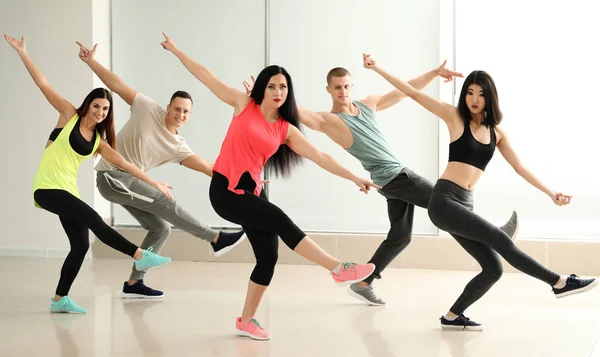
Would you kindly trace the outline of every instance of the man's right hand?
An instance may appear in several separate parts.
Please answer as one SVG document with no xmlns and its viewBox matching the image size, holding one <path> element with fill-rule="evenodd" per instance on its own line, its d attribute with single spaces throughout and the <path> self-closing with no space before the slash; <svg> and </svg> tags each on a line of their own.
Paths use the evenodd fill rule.
<svg viewBox="0 0 600 357">
<path fill-rule="evenodd" d="M 91 60 L 93 60 L 96 52 L 97 44 L 95 44 L 92 50 L 90 50 L 81 43 L 77 41 L 76 43 L 80 46 L 79 58 L 85 63 L 87 63 Z"/>
</svg>

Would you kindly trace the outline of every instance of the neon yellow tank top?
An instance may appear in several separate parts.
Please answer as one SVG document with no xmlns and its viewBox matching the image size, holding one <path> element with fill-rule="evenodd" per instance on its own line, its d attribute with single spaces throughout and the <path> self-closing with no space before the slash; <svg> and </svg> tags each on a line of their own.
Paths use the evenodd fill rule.
<svg viewBox="0 0 600 357">
<path fill-rule="evenodd" d="M 66 191 L 78 198 L 81 198 L 77 187 L 77 179 L 79 167 L 84 161 L 92 156 L 97 150 L 101 139 L 100 134 L 96 132 L 96 140 L 92 152 L 84 156 L 79 154 L 72 149 L 69 141 L 69 137 L 79 117 L 76 113 L 61 131 L 55 141 L 46 148 L 43 155 L 34 179 L 32 193 L 39 189 L 61 189 Z M 38 204 L 34 201 L 35 206 L 41 208 Z"/>
</svg>

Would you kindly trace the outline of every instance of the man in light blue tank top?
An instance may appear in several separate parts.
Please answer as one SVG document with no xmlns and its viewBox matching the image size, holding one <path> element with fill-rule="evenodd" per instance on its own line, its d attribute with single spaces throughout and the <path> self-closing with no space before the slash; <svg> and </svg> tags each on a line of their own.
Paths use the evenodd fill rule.
<svg viewBox="0 0 600 357">
<path fill-rule="evenodd" d="M 400 160 L 381 131 L 376 119 L 376 112 L 392 107 L 407 97 L 397 89 L 383 95 L 373 95 L 359 101 L 351 100 L 352 79 L 347 69 L 337 67 L 331 70 L 327 76 L 327 90 L 333 101 L 332 111 L 315 113 L 299 107 L 301 123 L 325 134 L 359 160 L 371 176 L 374 183 L 382 187 L 378 192 L 386 198 L 391 226 L 386 238 L 378 248 L 369 262 L 374 263 L 376 268 L 373 274 L 365 280 L 351 285 L 348 290 L 350 295 L 371 305 L 384 305 L 385 301 L 375 294 L 371 283 L 375 278 L 380 279 L 381 273 L 411 242 L 414 211 L 415 206 L 427 208 L 433 187 L 431 182 L 408 169 Z M 462 74 L 445 69 L 445 63 L 438 67 L 408 82 L 415 88 L 422 89 L 438 76 L 450 80 Z M 512 237 L 510 221 L 502 228 Z"/>
</svg>

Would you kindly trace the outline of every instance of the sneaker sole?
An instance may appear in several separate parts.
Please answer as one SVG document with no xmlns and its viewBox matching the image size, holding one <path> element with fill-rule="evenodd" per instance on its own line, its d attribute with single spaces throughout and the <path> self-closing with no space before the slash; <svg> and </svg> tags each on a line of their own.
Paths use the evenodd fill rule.
<svg viewBox="0 0 600 357">
<path fill-rule="evenodd" d="M 67 311 L 54 311 L 50 310 L 51 313 L 58 314 L 86 314 L 86 312 Z"/>
<path fill-rule="evenodd" d="M 368 304 L 372 306 L 384 306 L 385 304 L 373 302 L 369 300 L 365 297 L 359 294 L 354 291 L 349 287 L 348 287 L 347 291 L 349 295 Z"/>
<path fill-rule="evenodd" d="M 335 281 L 334 279 L 335 282 L 340 288 L 343 287 L 356 283 L 360 282 L 372 275 L 375 269 L 375 266 L 374 266 L 372 271 L 364 276 L 358 279 L 343 281 Z"/>
<path fill-rule="evenodd" d="M 155 296 L 146 295 L 133 293 L 127 293 L 121 292 L 121 298 L 124 299 L 161 299 L 164 297 L 164 293 L 163 295 Z"/>
<path fill-rule="evenodd" d="M 213 253 L 215 257 L 219 257 L 225 254 L 239 245 L 243 240 L 247 238 L 246 233 L 243 233 L 243 234 L 238 241 L 233 244 L 218 251 Z"/>
<path fill-rule="evenodd" d="M 483 326 L 467 326 L 466 328 L 462 326 L 455 326 L 441 325 L 441 328 L 444 330 L 457 331 L 483 331 Z"/>
<path fill-rule="evenodd" d="M 560 298 L 579 293 L 585 292 L 590 290 L 594 288 L 598 285 L 598 280 L 596 280 L 584 287 L 579 289 L 573 290 L 559 294 L 555 294 L 555 298 Z"/>
<path fill-rule="evenodd" d="M 270 336 L 266 337 L 261 337 L 255 336 L 251 334 L 248 332 L 237 329 L 236 328 L 237 334 L 238 336 L 247 337 L 251 338 L 251 339 L 264 341 L 265 340 L 269 340 L 270 338 Z"/>
</svg>

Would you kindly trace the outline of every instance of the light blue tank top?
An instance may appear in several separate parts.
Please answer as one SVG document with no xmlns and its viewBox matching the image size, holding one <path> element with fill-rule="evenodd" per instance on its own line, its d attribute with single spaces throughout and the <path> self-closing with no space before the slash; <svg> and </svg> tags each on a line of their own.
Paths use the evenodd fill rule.
<svg viewBox="0 0 600 357">
<path fill-rule="evenodd" d="M 401 171 L 404 167 L 392 149 L 384 135 L 383 135 L 375 118 L 375 113 L 366 105 L 358 101 L 353 101 L 360 111 L 358 116 L 346 113 L 332 112 L 343 120 L 349 128 L 353 136 L 353 144 L 347 151 L 361 162 L 365 170 L 369 172 L 374 183 L 380 186 L 384 186 L 395 178 Z"/>
</svg>

